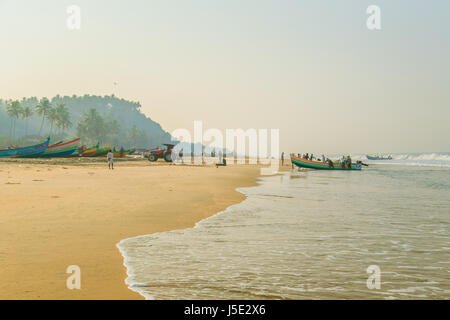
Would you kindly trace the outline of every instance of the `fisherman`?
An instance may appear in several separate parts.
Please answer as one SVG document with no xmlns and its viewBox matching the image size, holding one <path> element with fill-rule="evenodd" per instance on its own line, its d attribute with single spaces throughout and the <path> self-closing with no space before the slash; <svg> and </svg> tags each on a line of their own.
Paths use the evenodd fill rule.
<svg viewBox="0 0 450 320">
<path fill-rule="evenodd" d="M 348 169 L 350 169 L 352 168 L 352 161 L 350 155 L 347 157 L 347 159 L 348 163 L 347 161 Z"/>
<path fill-rule="evenodd" d="M 227 165 L 225 157 L 223 157 L 223 154 L 221 150 L 220 149 L 218 154 L 219 158 L 219 162 L 215 164 L 217 169 L 219 166 L 225 166 Z"/>
<path fill-rule="evenodd" d="M 114 170 L 114 155 L 111 150 L 112 149 L 110 149 L 107 155 L 108 166 L 110 170 Z"/>
<path fill-rule="evenodd" d="M 334 164 L 333 161 L 328 158 L 327 157 L 326 161 L 328 164 L 329 168 L 334 168 Z"/>
<path fill-rule="evenodd" d="M 183 164 L 184 164 L 183 157 L 183 150 L 182 148 L 179 152 L 179 155 L 178 155 L 182 163 Z"/>
</svg>

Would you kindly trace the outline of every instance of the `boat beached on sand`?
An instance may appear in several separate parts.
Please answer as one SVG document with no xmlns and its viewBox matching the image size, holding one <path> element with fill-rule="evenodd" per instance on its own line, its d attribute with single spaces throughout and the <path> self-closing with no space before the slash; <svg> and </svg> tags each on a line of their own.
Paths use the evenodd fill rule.
<svg viewBox="0 0 450 320">
<path fill-rule="evenodd" d="M 80 139 L 75 139 L 75 140 L 64 143 L 59 143 L 49 146 L 47 150 L 43 153 L 36 156 L 38 157 L 45 158 L 68 157 L 79 156 L 78 149 L 78 145 L 80 141 Z"/>
<path fill-rule="evenodd" d="M 294 155 L 295 154 L 291 154 L 290 156 L 293 164 L 301 168 L 315 169 L 324 170 L 361 170 L 362 168 L 362 164 L 360 163 L 353 163 L 351 164 L 351 168 L 342 168 L 341 164 L 338 162 L 333 162 L 333 166 L 331 166 L 327 163 L 322 162 L 318 161 L 307 160 Z"/>
<path fill-rule="evenodd" d="M 84 157 L 94 157 L 97 153 L 99 146 L 99 144 L 98 144 L 94 147 L 92 147 L 84 150 L 81 154 Z"/>
<path fill-rule="evenodd" d="M 2 150 L 0 150 L 0 158 L 22 158 L 33 157 L 43 153 L 48 149 L 50 138 L 46 138 L 48 139 L 44 142 L 36 145 L 19 148 L 10 148 Z"/>
</svg>

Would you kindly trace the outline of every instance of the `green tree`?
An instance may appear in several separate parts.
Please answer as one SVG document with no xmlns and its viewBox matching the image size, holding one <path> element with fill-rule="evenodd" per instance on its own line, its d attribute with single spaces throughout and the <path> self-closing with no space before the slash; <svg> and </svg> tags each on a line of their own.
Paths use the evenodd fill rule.
<svg viewBox="0 0 450 320">
<path fill-rule="evenodd" d="M 132 125 L 134 126 L 126 132 L 126 137 L 133 147 L 135 147 L 142 142 L 145 138 L 145 133 L 137 128 L 136 125 Z"/>
<path fill-rule="evenodd" d="M 52 108 L 47 111 L 47 119 L 50 124 L 50 129 L 49 136 L 51 136 L 53 131 L 53 127 L 57 120 L 57 118 L 58 116 L 55 108 Z"/>
<path fill-rule="evenodd" d="M 91 143 L 95 143 L 103 141 L 105 138 L 107 130 L 107 127 L 104 119 L 96 110 L 92 108 L 87 113 L 83 115 L 82 119 L 78 122 L 77 129 L 77 135 L 84 141 Z"/>
<path fill-rule="evenodd" d="M 62 103 L 61 103 L 56 106 L 55 111 L 55 118 L 56 116 L 55 124 L 58 129 L 60 132 L 68 128 L 72 126 L 72 123 L 70 119 L 70 114 L 66 106 Z"/>
<path fill-rule="evenodd" d="M 22 119 L 26 120 L 25 121 L 25 136 L 29 135 L 28 134 L 28 119 L 32 117 L 34 113 L 31 107 L 24 107 L 21 114 Z"/>
<path fill-rule="evenodd" d="M 45 97 L 41 99 L 39 103 L 36 107 L 36 111 L 38 115 L 42 117 L 41 127 L 40 128 L 39 135 L 41 135 L 41 134 L 45 120 L 45 119 L 52 108 L 50 101 L 46 98 Z"/>
<path fill-rule="evenodd" d="M 19 118 L 22 112 L 22 108 L 19 101 L 15 100 L 17 101 L 13 101 L 7 105 L 6 109 L 9 117 L 11 121 L 10 132 L 10 138 L 13 142 L 14 141 L 15 135 L 15 127 L 16 119 Z"/>
</svg>

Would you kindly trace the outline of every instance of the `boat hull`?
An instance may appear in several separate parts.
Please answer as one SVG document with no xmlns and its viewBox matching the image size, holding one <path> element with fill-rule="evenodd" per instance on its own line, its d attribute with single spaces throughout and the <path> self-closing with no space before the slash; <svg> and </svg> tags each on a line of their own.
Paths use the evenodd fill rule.
<svg viewBox="0 0 450 320">
<path fill-rule="evenodd" d="M 52 158 L 63 157 L 67 157 L 78 156 L 79 154 L 77 148 L 78 147 L 76 147 L 66 150 L 52 153 L 48 154 L 45 153 L 39 156 L 39 158 Z"/>
<path fill-rule="evenodd" d="M 78 155 L 78 144 L 80 141 L 80 139 L 75 139 L 75 140 L 60 144 L 53 145 L 48 147 L 47 151 L 39 155 L 37 157 L 46 158 L 67 157 L 74 156 Z"/>
<path fill-rule="evenodd" d="M 340 164 L 338 163 L 334 163 L 334 167 L 331 167 L 326 163 L 315 161 L 308 160 L 301 158 L 298 157 L 294 155 L 290 155 L 292 163 L 298 167 L 303 168 L 313 169 L 320 170 L 356 170 L 358 171 L 362 169 L 362 165 L 352 163 L 352 164 L 351 168 L 342 168 Z"/>
<path fill-rule="evenodd" d="M 103 149 L 98 149 L 95 155 L 93 156 L 97 157 L 106 156 L 109 151 L 109 149 L 107 149 L 101 148 Z"/>
<path fill-rule="evenodd" d="M 48 139 L 43 143 L 31 146 L 6 150 L 0 150 L 0 158 L 24 158 L 33 157 L 40 154 L 44 153 L 48 148 L 49 143 L 49 139 Z"/>
<path fill-rule="evenodd" d="M 366 158 L 369 160 L 392 160 L 392 157 L 386 157 L 388 158 L 374 156 L 366 155 Z"/>
</svg>

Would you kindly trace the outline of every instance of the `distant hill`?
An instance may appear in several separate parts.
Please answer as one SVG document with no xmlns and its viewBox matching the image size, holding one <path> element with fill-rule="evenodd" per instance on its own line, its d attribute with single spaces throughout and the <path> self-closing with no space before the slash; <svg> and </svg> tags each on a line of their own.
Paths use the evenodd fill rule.
<svg viewBox="0 0 450 320">
<path fill-rule="evenodd" d="M 19 100 L 21 108 L 29 107 L 33 109 L 34 115 L 30 117 L 28 121 L 19 117 L 16 122 L 14 145 L 27 140 L 24 136 L 33 137 L 39 136 L 43 138 L 51 134 L 52 140 L 62 140 L 80 136 L 85 144 L 96 144 L 95 140 L 99 139 L 101 144 L 111 144 L 116 147 L 131 148 L 129 147 L 147 148 L 164 143 L 170 143 L 172 137 L 159 124 L 142 113 L 140 103 L 121 99 L 114 96 L 97 96 L 93 95 L 75 96 L 63 96 L 57 95 L 49 100 L 53 108 L 62 103 L 66 107 L 71 126 L 63 129 L 51 125 L 49 119 L 44 119 L 44 125 L 41 130 L 42 118 L 36 114 L 36 107 L 40 102 L 37 98 L 32 97 Z M 11 134 L 11 122 L 6 107 L 11 101 L 0 100 L 0 145 L 9 142 Z M 104 132 L 91 135 L 92 129 L 84 131 L 88 133 L 81 134 L 80 124 L 90 113 L 93 108 L 97 115 L 105 124 Z"/>
</svg>

